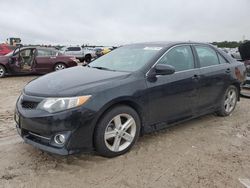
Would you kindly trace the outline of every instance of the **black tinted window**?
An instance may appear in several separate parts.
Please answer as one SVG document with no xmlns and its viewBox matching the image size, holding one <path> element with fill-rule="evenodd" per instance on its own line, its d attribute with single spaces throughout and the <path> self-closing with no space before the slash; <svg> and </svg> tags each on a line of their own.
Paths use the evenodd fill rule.
<svg viewBox="0 0 250 188">
<path fill-rule="evenodd" d="M 195 48 L 197 52 L 198 58 L 199 56 L 200 65 L 201 67 L 205 67 L 213 65 L 218 65 L 219 63 L 218 56 L 217 58 L 217 53 L 211 48 L 207 46 L 195 46 Z"/>
<path fill-rule="evenodd" d="M 194 67 L 194 60 L 192 51 L 190 46 L 179 46 L 170 50 L 167 54 L 162 57 L 158 63 L 162 64 L 166 64 L 170 65 L 174 67 L 176 71 L 181 71 L 191 69 L 195 68 Z"/>
<path fill-rule="evenodd" d="M 81 48 L 79 47 L 70 47 L 69 46 L 68 51 L 81 51 Z"/>
</svg>

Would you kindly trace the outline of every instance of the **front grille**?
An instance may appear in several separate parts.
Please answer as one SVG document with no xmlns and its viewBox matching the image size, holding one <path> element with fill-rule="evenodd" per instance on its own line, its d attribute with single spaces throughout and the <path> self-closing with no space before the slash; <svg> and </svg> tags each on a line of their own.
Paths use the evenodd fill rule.
<svg viewBox="0 0 250 188">
<path fill-rule="evenodd" d="M 23 100 L 21 104 L 24 109 L 34 109 L 38 106 L 38 102 L 24 101 Z"/>
</svg>

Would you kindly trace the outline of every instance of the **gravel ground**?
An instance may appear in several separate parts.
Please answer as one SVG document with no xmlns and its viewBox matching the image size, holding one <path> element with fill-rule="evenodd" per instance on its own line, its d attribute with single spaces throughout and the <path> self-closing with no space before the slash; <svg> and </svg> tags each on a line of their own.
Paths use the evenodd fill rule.
<svg viewBox="0 0 250 188">
<path fill-rule="evenodd" d="M 250 100 L 242 98 L 235 111 L 230 117 L 222 118 L 211 114 L 156 133 L 146 135 L 140 138 L 138 142 L 128 154 L 112 159 L 108 159 L 91 154 L 81 154 L 65 157 L 48 154 L 23 143 L 16 132 L 13 117 L 15 103 L 23 87 L 31 80 L 35 78 L 34 76 L 27 76 L 23 77 L 8 77 L 0 80 L 0 182 L 0 187 L 100 187 L 104 188 L 121 187 L 198 187 L 246 187 L 250 185 Z"/>
</svg>

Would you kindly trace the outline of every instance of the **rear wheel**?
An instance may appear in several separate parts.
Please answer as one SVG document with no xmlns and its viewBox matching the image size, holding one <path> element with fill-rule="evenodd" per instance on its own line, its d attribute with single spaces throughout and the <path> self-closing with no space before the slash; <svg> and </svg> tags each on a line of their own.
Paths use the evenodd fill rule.
<svg viewBox="0 0 250 188">
<path fill-rule="evenodd" d="M 5 77 L 6 71 L 5 67 L 1 65 L 0 66 L 0 78 L 1 78 Z"/>
<path fill-rule="evenodd" d="M 239 93 L 237 88 L 233 85 L 229 86 L 225 93 L 221 102 L 221 106 L 218 112 L 217 113 L 218 115 L 223 116 L 227 116 L 231 114 L 234 110 L 236 106 L 238 98 L 238 93 Z"/>
<path fill-rule="evenodd" d="M 66 65 L 62 63 L 57 63 L 54 68 L 54 71 L 57 71 L 62 70 L 66 68 Z"/>
<path fill-rule="evenodd" d="M 106 157 L 114 157 L 125 153 L 134 145 L 137 140 L 139 136 L 140 128 L 140 118 L 135 110 L 127 106 L 118 106 L 113 108 L 106 113 L 104 115 L 97 125 L 95 132 L 94 139 L 96 149 L 99 154 Z"/>
</svg>

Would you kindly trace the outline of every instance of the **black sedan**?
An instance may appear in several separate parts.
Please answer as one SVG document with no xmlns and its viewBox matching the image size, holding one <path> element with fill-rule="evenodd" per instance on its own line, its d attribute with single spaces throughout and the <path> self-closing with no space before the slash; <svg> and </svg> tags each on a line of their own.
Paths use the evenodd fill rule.
<svg viewBox="0 0 250 188">
<path fill-rule="evenodd" d="M 143 43 L 124 46 L 94 61 L 85 67 L 75 67 L 43 76 L 29 83 L 24 89 L 16 104 L 15 118 L 18 132 L 26 142 L 36 147 L 49 152 L 66 155 L 82 151 L 95 151 L 102 156 L 114 157 L 125 153 L 134 145 L 140 135 L 167 127 L 173 124 L 194 118 L 206 114 L 215 112 L 221 116 L 228 116 L 234 111 L 236 104 L 239 99 L 240 85 L 245 79 L 245 68 L 243 64 L 231 58 L 223 52 L 212 46 L 204 43 L 167 42 L 165 43 Z"/>
</svg>

